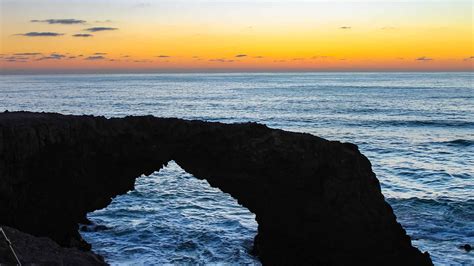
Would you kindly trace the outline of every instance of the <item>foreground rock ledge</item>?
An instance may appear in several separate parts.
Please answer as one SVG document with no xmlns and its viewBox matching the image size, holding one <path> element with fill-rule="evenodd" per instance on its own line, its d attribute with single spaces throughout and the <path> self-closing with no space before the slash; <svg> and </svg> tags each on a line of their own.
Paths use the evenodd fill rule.
<svg viewBox="0 0 474 266">
<path fill-rule="evenodd" d="M 360 153 L 356 145 L 327 140 L 308 134 L 295 133 L 274 129 L 255 123 L 227 124 L 145 116 L 107 119 L 103 117 L 75 116 L 47 113 L 11 112 L 0 114 L 0 224 L 4 224 L 37 236 L 46 236 L 65 246 L 88 247 L 78 233 L 78 222 L 84 221 L 87 213 L 107 206 L 113 197 L 134 189 L 135 179 L 143 174 L 149 175 L 173 160 L 186 171 L 231 195 L 257 216 L 258 234 L 255 238 L 254 250 L 264 264 L 363 265 L 432 265 L 429 255 L 413 247 L 409 238 L 381 193 L 380 185 L 367 158 Z"/>
<path fill-rule="evenodd" d="M 75 248 L 67 248 L 61 247 L 55 242 L 48 238 L 42 237 L 35 237 L 12 228 L 0 225 L 3 229 L 14 247 L 15 252 L 23 265 L 82 265 L 107 265 L 104 261 L 102 257 L 90 252 L 81 251 Z M 16 265 L 16 260 L 9 247 L 0 234 L 0 265 Z"/>
</svg>

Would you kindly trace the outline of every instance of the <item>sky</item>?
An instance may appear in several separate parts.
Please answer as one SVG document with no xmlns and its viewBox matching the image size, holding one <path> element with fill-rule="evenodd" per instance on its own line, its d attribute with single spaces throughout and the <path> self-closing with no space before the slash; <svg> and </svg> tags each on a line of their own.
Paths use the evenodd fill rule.
<svg viewBox="0 0 474 266">
<path fill-rule="evenodd" d="M 273 71 L 472 71 L 474 61 L 473 4 L 471 0 L 351 1 L 336 0 L 324 1 L 257 0 L 251 1 L 199 0 L 0 0 L 0 73 L 47 72 L 138 72 Z"/>
</svg>

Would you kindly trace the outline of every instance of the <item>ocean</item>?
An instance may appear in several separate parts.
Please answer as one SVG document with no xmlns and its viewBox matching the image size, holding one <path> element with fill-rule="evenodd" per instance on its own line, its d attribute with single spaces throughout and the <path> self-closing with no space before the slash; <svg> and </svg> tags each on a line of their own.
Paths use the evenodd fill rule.
<svg viewBox="0 0 474 266">
<path fill-rule="evenodd" d="M 423 251 L 428 251 L 436 265 L 457 264 L 474 264 L 474 252 L 466 252 L 458 247 L 464 244 L 474 244 L 474 73 L 251 73 L 214 74 L 194 73 L 187 74 L 12 75 L 0 75 L 0 111 L 38 111 L 123 117 L 129 115 L 149 115 L 234 123 L 251 121 L 286 130 L 309 133 L 328 139 L 354 143 L 370 159 L 387 201 L 392 205 L 398 220 L 412 238 L 414 245 Z M 234 199 L 185 172 L 173 161 L 167 167 L 147 177 L 137 178 L 135 190 L 115 198 L 107 208 L 90 213 L 89 218 L 101 227 L 80 234 L 112 265 L 143 265 L 173 263 L 214 263 L 260 264 L 249 252 L 257 229 L 254 215 L 237 203 Z"/>
</svg>

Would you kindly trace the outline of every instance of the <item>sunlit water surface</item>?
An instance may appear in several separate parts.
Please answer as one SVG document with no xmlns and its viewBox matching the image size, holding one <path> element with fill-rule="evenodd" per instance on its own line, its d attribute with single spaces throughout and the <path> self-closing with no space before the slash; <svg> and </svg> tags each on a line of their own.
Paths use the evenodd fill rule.
<svg viewBox="0 0 474 266">
<path fill-rule="evenodd" d="M 107 116 L 148 115 L 226 122 L 254 121 L 287 130 L 311 133 L 329 139 L 355 143 L 372 162 L 374 170 L 381 182 L 383 192 L 398 218 L 413 240 L 414 245 L 430 253 L 435 264 L 474 264 L 474 252 L 468 253 L 458 248 L 462 244 L 474 244 L 474 105 L 473 73 L 283 73 L 279 74 L 171 74 L 0 76 L 0 110 L 46 111 L 73 114 L 90 114 Z M 112 264 L 211 263 L 259 263 L 249 252 L 257 227 L 254 216 L 229 196 L 184 172 L 172 161 L 169 166 L 150 176 L 137 179 L 136 190 L 116 198 L 107 208 L 90 214 L 90 220 L 109 229 L 93 232 L 81 232 L 85 239 Z"/>
</svg>

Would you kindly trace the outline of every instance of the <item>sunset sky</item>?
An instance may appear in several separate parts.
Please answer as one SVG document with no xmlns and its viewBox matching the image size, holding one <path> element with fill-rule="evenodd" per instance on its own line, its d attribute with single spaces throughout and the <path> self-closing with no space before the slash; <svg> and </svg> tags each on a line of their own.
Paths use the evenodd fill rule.
<svg viewBox="0 0 474 266">
<path fill-rule="evenodd" d="M 472 71 L 474 61 L 473 40 L 474 8 L 471 0 L 419 1 L 298 1 L 282 0 L 278 1 L 158 0 L 0 0 L 0 55 L 0 71 L 4 73 L 29 72 L 95 72 L 186 71 L 387 71 Z"/>
</svg>

